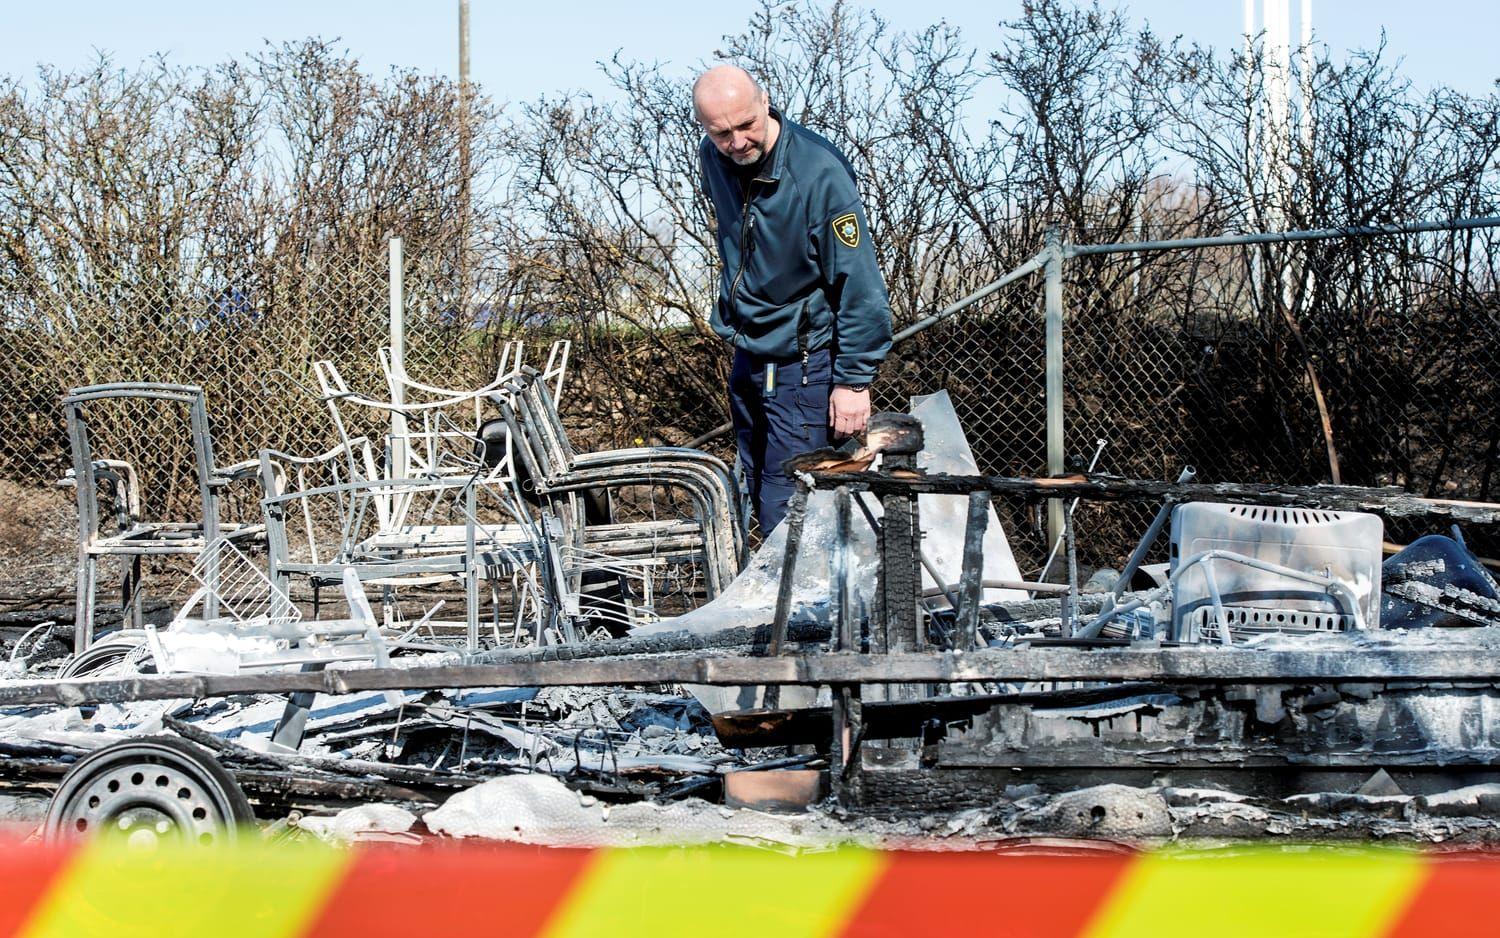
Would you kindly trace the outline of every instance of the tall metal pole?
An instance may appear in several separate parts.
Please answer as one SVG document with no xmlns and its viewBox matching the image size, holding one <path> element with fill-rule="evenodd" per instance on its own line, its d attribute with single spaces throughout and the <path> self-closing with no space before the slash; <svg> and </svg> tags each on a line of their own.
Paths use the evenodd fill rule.
<svg viewBox="0 0 1500 938">
<path fill-rule="evenodd" d="M 1256 180 L 1261 178 L 1266 164 L 1263 158 L 1262 113 L 1259 97 L 1264 71 L 1257 50 L 1264 45 L 1257 42 L 1258 34 L 1256 26 L 1256 0 L 1244 0 L 1243 12 L 1245 76 L 1244 112 L 1246 133 L 1245 166 L 1258 168 L 1251 170 L 1251 196 L 1249 225 L 1265 229 L 1267 220 L 1254 197 Z M 1263 251 L 1253 247 L 1248 253 L 1248 274 L 1251 287 L 1249 294 L 1252 313 L 1259 308 Z"/>
<path fill-rule="evenodd" d="M 1290 98 L 1290 0 L 1265 0 L 1263 8 L 1265 23 L 1265 41 L 1263 55 L 1265 108 L 1263 165 L 1265 171 L 1267 212 L 1264 226 L 1272 231 L 1286 227 L 1291 141 Z M 1276 266 L 1285 280 L 1285 266 L 1278 262 Z"/>
<path fill-rule="evenodd" d="M 1052 223 L 1045 232 L 1045 250 L 1047 257 L 1045 268 L 1045 366 L 1047 471 L 1049 475 L 1061 475 L 1065 469 L 1063 354 L 1063 271 L 1064 257 L 1061 227 Z M 1064 504 L 1062 499 L 1050 499 L 1047 508 L 1048 543 L 1054 543 L 1062 536 L 1064 524 Z"/>
<path fill-rule="evenodd" d="M 393 379 L 390 390 L 392 403 L 398 405 L 404 404 L 404 381 L 406 374 L 404 364 L 405 335 L 404 276 L 404 253 L 403 238 L 393 235 L 389 241 L 389 304 L 390 308 L 389 331 L 390 365 Z M 409 475 L 407 424 L 406 415 L 398 410 L 391 410 L 391 448 L 389 472 L 393 478 L 405 478 Z"/>
<path fill-rule="evenodd" d="M 461 90 L 467 86 L 469 79 L 469 0 L 459 0 L 459 78 Z"/>
<path fill-rule="evenodd" d="M 470 33 L 469 0 L 459 0 L 459 160 L 460 186 L 457 258 L 461 302 L 466 310 L 469 294 L 469 259 L 471 206 L 471 122 L 472 102 L 470 76 Z"/>
</svg>

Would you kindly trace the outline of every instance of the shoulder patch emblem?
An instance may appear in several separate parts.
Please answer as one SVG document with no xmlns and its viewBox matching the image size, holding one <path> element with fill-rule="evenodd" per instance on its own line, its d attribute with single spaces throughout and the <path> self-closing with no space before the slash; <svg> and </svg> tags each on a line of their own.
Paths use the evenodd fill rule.
<svg viewBox="0 0 1500 938">
<path fill-rule="evenodd" d="M 850 248 L 858 247 L 860 240 L 860 232 L 857 217 L 854 213 L 849 213 L 836 218 L 832 223 L 833 232 L 840 242 Z"/>
</svg>

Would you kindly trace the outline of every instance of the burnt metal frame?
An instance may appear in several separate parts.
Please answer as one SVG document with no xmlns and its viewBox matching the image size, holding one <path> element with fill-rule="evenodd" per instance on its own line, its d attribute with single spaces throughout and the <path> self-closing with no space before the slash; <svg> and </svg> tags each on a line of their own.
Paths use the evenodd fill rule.
<svg viewBox="0 0 1500 938">
<path fill-rule="evenodd" d="M 846 513 L 851 494 L 866 490 L 880 496 L 888 517 L 915 519 L 918 494 L 966 494 L 970 501 L 965 533 L 956 632 L 941 660 L 956 654 L 988 659 L 988 652 L 973 652 L 979 645 L 979 624 L 986 611 L 982 603 L 982 542 L 989 500 L 994 494 L 1036 502 L 1044 499 L 1161 500 L 1161 516 L 1179 501 L 1213 501 L 1367 511 L 1389 516 L 1426 516 L 1484 524 L 1500 523 L 1500 504 L 1419 498 L 1394 487 L 1378 489 L 1323 485 L 1310 488 L 1270 485 L 1172 483 L 1093 476 L 1030 478 L 928 474 L 912 466 L 912 440 L 906 439 L 897 453 L 886 453 L 881 472 L 799 472 L 791 506 L 782 580 L 767 655 L 774 660 L 780 654 L 790 614 L 790 588 L 808 496 L 814 489 L 834 490 L 836 511 Z M 860 687 L 850 679 L 816 681 L 808 671 L 819 656 L 796 658 L 804 683 L 829 683 L 833 694 L 833 744 L 836 794 L 846 799 L 860 784 L 855 751 L 863 734 L 861 697 L 900 699 L 913 696 L 911 684 L 931 683 L 902 672 L 896 661 L 931 659 L 909 649 L 921 647 L 915 605 L 890 594 L 893 584 L 911 583 L 919 551 L 911 537 L 887 537 L 885 524 L 878 543 L 879 599 L 870 632 L 872 660 L 885 662 L 893 668 L 871 681 L 866 671 L 859 683 L 897 685 L 889 691 Z M 1173 668 L 1173 654 L 1221 656 L 1196 658 L 1205 678 L 1212 681 L 1317 678 L 1357 681 L 1367 650 L 1333 653 L 1337 665 L 1307 669 L 1308 654 L 1316 661 L 1326 653 L 1303 652 L 1252 653 L 1274 663 L 1244 671 L 1244 649 L 1141 652 L 1115 650 L 1081 652 L 1094 658 L 1077 659 L 1075 649 L 1049 649 L 1026 653 L 1037 667 L 1008 674 L 981 668 L 955 680 L 992 681 L 1171 679 L 1192 682 L 1191 669 Z M 853 649 L 853 625 L 842 585 L 848 566 L 846 537 L 832 559 L 835 646 L 843 657 Z M 1077 571 L 1070 561 L 1068 592 L 1061 605 L 1063 639 L 1094 639 L 1109 611 L 1082 631 L 1076 630 Z M 1134 671 L 1084 668 L 1076 673 L 1047 666 L 1058 661 L 1101 663 L 1121 654 L 1133 661 L 1143 654 L 1154 656 L 1156 671 Z M 1453 653 L 1445 662 L 1445 680 L 1470 679 L 1468 660 Z M 1063 535 L 1070 556 L 1075 548 L 1071 512 L 1066 512 Z M 1206 563 L 1216 559 L 1249 562 L 1242 558 L 1207 552 L 1189 560 Z M 1162 529 L 1154 522 L 1136 553 L 1143 554 Z M 872 418 L 872 424 L 892 425 L 901 416 L 882 414 Z M 1380 676 L 1415 677 L 1403 665 Z M 847 521 L 839 514 L 840 532 L 847 532 Z M 1403 663 L 1412 652 L 1392 653 Z"/>
<path fill-rule="evenodd" d="M 386 475 L 393 477 L 423 477 L 433 475 L 453 475 L 456 467 L 446 464 L 444 446 L 458 442 L 463 450 L 472 451 L 487 421 L 484 405 L 492 402 L 490 396 L 522 370 L 526 345 L 518 339 L 504 343 L 494 377 L 484 386 L 471 389 L 453 389 L 426 384 L 410 378 L 394 359 L 389 348 L 381 348 L 377 353 L 390 393 L 389 404 L 355 397 L 356 402 L 379 407 L 391 413 L 393 427 L 390 437 Z M 551 344 L 541 376 L 554 400 L 561 399 L 571 352 L 571 340 L 559 339 Z M 506 437 L 503 454 L 486 474 L 486 482 L 496 482 L 511 473 L 513 466 L 511 442 Z M 449 411 L 459 406 L 472 411 L 472 423 L 458 421 Z M 418 430 L 405 429 L 412 416 L 420 416 L 423 425 Z M 330 386 L 321 370 L 318 378 L 326 396 L 330 394 Z M 343 386 L 331 363 L 321 363 Z M 459 453 L 459 463 L 467 462 L 469 451 Z M 469 469 L 460 465 L 456 470 L 465 475 Z M 408 400 L 413 391 L 422 399 Z"/>
<path fill-rule="evenodd" d="M 863 703 L 867 687 L 983 682 L 1128 681 L 1193 684 L 1371 681 L 1500 681 L 1500 651 L 1483 647 L 1262 650 L 1241 648 L 1105 646 L 977 648 L 982 617 L 981 546 L 989 499 L 995 494 L 1035 501 L 1073 496 L 1109 500 L 1221 501 L 1373 511 L 1389 516 L 1422 516 L 1484 524 L 1500 523 L 1500 504 L 1423 499 L 1396 489 L 1169 483 L 1099 477 L 1048 479 L 937 475 L 894 464 L 897 453 L 887 472 L 799 472 L 797 499 L 803 509 L 813 489 L 833 489 L 837 524 L 847 543 L 854 492 L 871 491 L 889 502 L 915 502 L 918 493 L 968 494 L 969 504 L 957 615 L 961 624 L 950 649 L 859 654 L 849 594 L 847 549 L 833 551 L 834 652 L 784 654 L 788 605 L 780 593 L 768 656 L 750 657 L 710 653 L 502 661 L 409 669 L 328 670 L 324 672 L 0 683 L 0 705 L 67 704 L 245 693 L 325 692 L 487 686 L 615 685 L 666 683 L 721 685 L 829 685 L 833 693 L 834 790 L 847 799 L 862 784 L 858 751 L 864 738 Z M 915 571 L 916 549 L 912 538 L 881 537 L 879 559 L 883 588 L 894 565 Z M 872 632 L 878 634 L 915 609 L 915 596 L 879 611 Z M 794 563 L 797 540 L 789 529 L 787 562 Z"/>
<path fill-rule="evenodd" d="M 304 576 L 316 586 L 342 581 L 346 571 L 353 570 L 364 584 L 384 586 L 457 579 L 464 587 L 466 644 L 470 651 L 477 650 L 479 637 L 479 580 L 511 573 L 527 564 L 548 564 L 546 538 L 539 528 L 522 520 L 525 513 L 511 508 L 519 523 L 483 526 L 477 519 L 477 480 L 428 479 L 352 480 L 311 487 L 289 487 L 285 463 L 302 466 L 337 458 L 344 452 L 341 447 L 319 457 L 297 457 L 267 449 L 260 453 L 261 478 L 266 495 L 262 502 L 266 523 L 270 577 L 281 589 L 288 589 L 291 576 Z M 463 537 L 459 544 L 443 538 L 431 553 L 360 538 L 364 520 L 372 510 L 378 520 L 381 501 L 415 492 L 450 493 L 461 502 Z M 292 560 L 288 514 L 306 510 L 309 499 L 331 499 L 339 505 L 342 513 L 338 544 L 329 556 L 312 556 L 308 561 Z M 306 521 L 303 533 L 311 545 L 318 536 L 311 521 Z"/>
<path fill-rule="evenodd" d="M 304 497 L 336 496 L 372 506 L 378 521 L 378 534 L 362 547 L 387 555 L 387 565 L 404 552 L 429 555 L 409 558 L 393 577 L 411 579 L 423 568 L 442 569 L 447 576 L 461 580 L 465 588 L 467 645 L 474 652 L 478 643 L 477 574 L 518 571 L 517 563 L 482 563 L 476 572 L 473 559 L 527 557 L 538 576 L 551 581 L 550 571 L 559 565 L 544 524 L 533 524 L 520 505 L 508 440 L 503 458 L 495 465 L 484 465 L 476 449 L 483 444 L 477 431 L 485 400 L 514 372 L 522 354 L 519 342 L 508 347 L 494 381 L 478 390 L 453 391 L 410 381 L 390 351 L 382 348 L 380 358 L 394 400 L 381 401 L 353 392 L 331 360 L 313 362 L 319 398 L 328 411 L 340 441 L 340 448 L 310 459 L 271 451 L 263 480 L 268 500 L 274 493 L 276 463 L 308 465 L 342 454 L 350 477 L 323 491 L 302 493 Z M 351 437 L 340 406 L 347 401 L 391 415 L 393 430 L 386 447 L 383 472 L 365 437 Z M 465 523 L 458 525 L 412 525 L 407 520 L 416 496 L 447 491 L 464 501 Z M 273 553 L 273 565 L 308 576 L 315 582 L 327 582 L 339 563 L 313 563 L 304 571 L 285 557 L 284 518 L 278 517 L 271 524 L 282 527 L 282 544 Z M 499 498 L 518 524 L 479 525 L 475 515 L 479 488 Z M 420 417 L 430 456 L 409 475 L 411 435 L 406 429 L 409 418 Z M 554 343 L 548 361 L 548 375 L 560 388 L 567 361 L 569 343 Z M 477 425 L 471 434 L 452 422 L 445 412 L 456 406 L 472 407 Z M 440 439 L 468 439 L 468 453 L 443 452 Z M 403 401 L 408 387 L 439 398 L 415 403 Z M 571 640 L 574 636 L 573 623 L 564 616 L 556 628 Z M 460 570 L 453 558 L 461 553 L 469 559 Z M 285 510 L 269 499 L 266 512 Z"/>
<path fill-rule="evenodd" d="M 311 692 L 339 695 L 372 690 L 406 690 L 506 686 L 599 686 L 656 684 L 854 686 L 904 683 L 927 684 L 988 682 L 1141 681 L 1163 684 L 1426 681 L 1500 682 L 1500 650 L 1474 647 L 1272 651 L 1238 648 L 1228 651 L 1215 647 L 1140 648 L 1120 646 L 1106 648 L 1046 647 L 987 648 L 968 652 L 933 651 L 880 656 L 846 651 L 758 658 L 713 652 L 589 659 L 566 659 L 381 669 L 331 669 L 320 672 L 264 672 L 235 675 L 185 675 L 0 682 L 0 706 L 95 704 L 178 698 L 210 698 L 235 694 Z"/>
<path fill-rule="evenodd" d="M 441 448 L 446 441 L 461 440 L 471 449 L 483 420 L 483 404 L 486 394 L 500 387 L 514 369 L 524 352 L 524 344 L 517 339 L 503 344 L 495 375 L 486 385 L 470 390 L 444 388 L 415 381 L 405 374 L 404 365 L 394 362 L 390 347 L 379 348 L 377 354 L 389 391 L 389 403 L 392 426 L 389 437 L 387 474 L 393 476 L 429 475 L 437 473 L 442 462 Z M 473 431 L 466 431 L 452 426 L 444 419 L 446 408 L 465 404 L 473 413 Z M 421 410 L 422 428 L 410 431 L 405 425 L 410 415 L 407 410 L 414 403 L 431 403 L 441 403 L 441 409 Z M 414 402 L 407 399 L 412 390 L 430 400 Z M 320 370 L 318 376 L 325 395 L 329 392 Z"/>
<path fill-rule="evenodd" d="M 352 481 L 366 476 L 376 484 L 357 489 L 360 498 L 372 504 L 380 523 L 380 535 L 365 546 L 398 549 L 404 544 L 431 554 L 473 549 L 474 525 L 414 526 L 406 522 L 414 497 L 424 492 L 462 489 L 471 500 L 477 487 L 500 498 L 516 523 L 492 527 L 480 525 L 480 553 L 503 554 L 518 543 L 517 535 L 524 534 L 537 576 L 546 583 L 551 626 L 563 641 L 578 642 L 579 599 L 584 571 L 598 568 L 616 577 L 644 579 L 656 561 L 640 555 L 695 546 L 693 531 L 672 523 L 643 530 L 639 525 L 594 526 L 584 538 L 566 510 L 577 497 L 570 491 L 565 505 L 550 504 L 555 520 L 533 521 L 525 509 L 516 478 L 514 422 L 508 423 L 503 458 L 492 464 L 482 457 L 479 419 L 485 402 L 502 409 L 522 382 L 537 402 L 527 407 L 527 413 L 543 414 L 534 423 L 551 430 L 547 415 L 556 422 L 554 395 L 561 389 L 571 344 L 564 339 L 552 344 L 545 371 L 520 367 L 520 343 L 510 346 L 494 381 L 479 390 L 454 391 L 416 383 L 402 375 L 389 354 L 381 355 L 394 398 L 404 398 L 406 389 L 449 396 L 417 403 L 380 401 L 352 392 L 331 361 L 314 362 L 321 401 L 326 405 L 345 449 Z M 414 438 L 391 438 L 384 474 L 378 470 L 366 444 L 363 473 L 354 454 L 363 438 L 350 437 L 340 407 L 346 401 L 406 419 L 421 416 L 426 433 L 436 433 L 446 439 L 467 439 L 469 452 L 440 452 L 435 443 L 409 476 L 398 476 L 404 458 L 396 457 Z M 458 427 L 443 412 L 458 405 L 473 409 L 477 423 L 472 433 Z M 561 451 L 576 463 L 588 460 L 573 453 L 559 424 L 545 442 L 560 440 Z M 470 651 L 477 639 L 471 600 L 468 614 Z M 623 603 L 615 609 L 631 617 L 635 608 Z M 600 550 L 611 554 L 593 563 L 589 558 Z M 546 459 L 529 464 L 552 466 Z"/>
<path fill-rule="evenodd" d="M 198 386 L 145 382 L 117 382 L 75 388 L 62 398 L 72 460 L 70 474 L 78 509 L 78 561 L 75 603 L 75 654 L 85 651 L 92 642 L 99 558 L 110 555 L 128 559 L 129 569 L 122 581 L 122 618 L 135 628 L 141 628 L 141 557 L 201 553 L 219 537 L 238 539 L 259 536 L 265 529 L 260 523 L 226 524 L 219 520 L 219 489 L 235 481 L 252 477 L 256 463 L 249 461 L 221 468 L 215 466 L 205 394 Z M 95 460 L 86 412 L 88 404 L 109 400 L 148 400 L 187 406 L 200 508 L 200 520 L 148 522 L 139 518 L 139 498 L 134 468 L 118 460 Z M 128 507 L 116 510 L 116 532 L 102 532 L 98 486 L 105 480 L 128 486 L 129 494 L 117 492 L 117 499 L 124 496 Z"/>
<path fill-rule="evenodd" d="M 918 494 L 962 494 L 985 499 L 995 495 L 1033 501 L 1074 498 L 1113 501 L 1164 501 L 1163 513 L 1179 502 L 1204 501 L 1370 512 L 1393 518 L 1421 516 L 1445 521 L 1478 524 L 1500 524 L 1500 504 L 1421 498 L 1396 487 L 1374 488 L 1327 485 L 1307 487 L 1229 483 L 1167 482 L 1084 475 L 1056 478 L 1032 478 L 927 474 L 914 469 L 897 472 L 817 472 L 801 474 L 798 485 L 809 490 L 847 488 L 851 491 L 869 491 L 884 498 L 897 497 L 915 501 Z M 963 576 L 978 576 L 967 560 L 972 556 L 977 563 L 983 528 L 977 525 L 973 502 L 966 531 Z M 957 612 L 962 623 L 977 623 L 983 607 L 973 602 L 963 602 Z M 1067 607 L 1076 608 L 1076 601 L 1064 605 L 1064 638 L 1075 638 Z M 973 647 L 978 637 L 972 630 L 958 638 L 967 647 Z M 1143 542 L 1147 546 L 1162 529 L 1154 523 Z M 1092 639 L 1098 631 L 1091 628 L 1075 637 Z M 779 616 L 775 628 L 785 630 L 785 620 Z M 881 553 L 882 567 L 892 559 Z M 1073 539 L 1070 525 L 1065 540 Z M 977 592 L 970 582 L 970 596 Z M 904 554 L 894 562 L 906 562 Z"/>
<path fill-rule="evenodd" d="M 377 354 L 391 394 L 392 406 L 407 407 L 406 391 L 414 390 L 448 404 L 472 400 L 475 410 L 475 428 L 482 422 L 482 403 L 489 394 L 501 389 L 505 381 L 522 371 L 526 346 L 521 340 L 511 340 L 503 344 L 494 379 L 480 388 L 470 389 L 445 388 L 416 381 L 396 367 L 389 347 L 382 347 Z M 561 399 L 571 352 L 571 340 L 557 339 L 550 345 L 546 364 L 540 371 L 542 383 L 549 385 L 548 390 L 555 402 Z"/>
</svg>

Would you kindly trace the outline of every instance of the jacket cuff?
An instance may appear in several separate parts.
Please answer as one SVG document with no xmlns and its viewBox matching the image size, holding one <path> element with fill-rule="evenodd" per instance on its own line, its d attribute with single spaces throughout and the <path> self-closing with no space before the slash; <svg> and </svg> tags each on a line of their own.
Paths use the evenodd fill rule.
<svg viewBox="0 0 1500 938">
<path fill-rule="evenodd" d="M 868 386 L 874 381 L 879 361 L 863 361 L 864 356 L 851 355 L 847 356 L 840 355 L 835 360 L 832 375 L 832 381 L 834 385 Z"/>
</svg>

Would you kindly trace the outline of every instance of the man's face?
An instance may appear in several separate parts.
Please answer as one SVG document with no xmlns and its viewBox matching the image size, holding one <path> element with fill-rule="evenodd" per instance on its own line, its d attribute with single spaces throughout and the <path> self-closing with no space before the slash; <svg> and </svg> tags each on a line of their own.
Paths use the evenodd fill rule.
<svg viewBox="0 0 1500 938">
<path fill-rule="evenodd" d="M 697 117 L 705 132 L 721 154 L 738 165 L 752 165 L 764 157 L 770 124 L 768 97 L 763 91 L 759 96 L 735 96 L 731 98 L 713 98 L 699 103 Z"/>
</svg>

